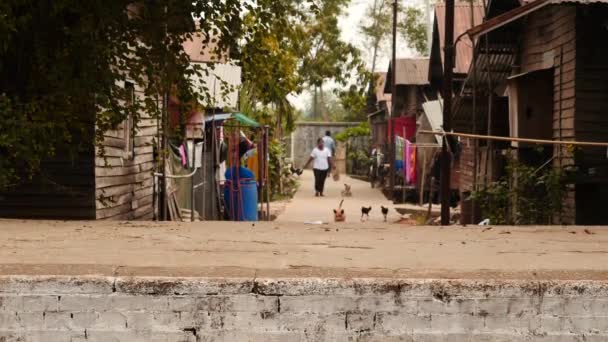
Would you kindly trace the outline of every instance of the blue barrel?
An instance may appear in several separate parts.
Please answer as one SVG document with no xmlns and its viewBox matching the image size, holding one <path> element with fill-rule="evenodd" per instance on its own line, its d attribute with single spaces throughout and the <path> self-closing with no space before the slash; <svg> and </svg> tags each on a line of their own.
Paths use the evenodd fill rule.
<svg viewBox="0 0 608 342">
<path fill-rule="evenodd" d="M 258 221 L 258 197 L 257 182 L 252 178 L 253 174 L 248 169 L 241 167 L 239 170 L 239 174 L 238 187 L 236 177 L 232 178 L 233 168 L 229 169 L 226 173 L 226 181 L 224 189 L 224 195 L 226 211 L 231 219 L 235 221 Z"/>
</svg>

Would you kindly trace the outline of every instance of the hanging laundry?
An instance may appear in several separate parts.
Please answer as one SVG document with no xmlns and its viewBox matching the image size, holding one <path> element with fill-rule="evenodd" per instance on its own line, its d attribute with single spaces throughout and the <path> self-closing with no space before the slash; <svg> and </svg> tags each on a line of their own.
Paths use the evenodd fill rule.
<svg viewBox="0 0 608 342">
<path fill-rule="evenodd" d="M 415 184 L 417 180 L 416 163 L 416 145 L 413 144 L 406 140 L 405 145 L 405 163 L 404 174 L 407 185 Z"/>
<path fill-rule="evenodd" d="M 395 136 L 395 169 L 398 170 L 403 170 L 404 168 L 405 146 L 405 139 L 399 136 Z"/>
<path fill-rule="evenodd" d="M 183 167 L 186 167 L 188 163 L 187 159 L 186 152 L 184 145 L 182 143 L 179 148 L 179 152 L 181 159 L 181 163 Z"/>
<path fill-rule="evenodd" d="M 259 149 L 255 148 L 246 153 L 245 155 L 247 168 L 253 172 L 255 177 L 255 181 L 259 181 L 259 170 L 258 163 L 259 161 L 258 150 Z"/>
</svg>

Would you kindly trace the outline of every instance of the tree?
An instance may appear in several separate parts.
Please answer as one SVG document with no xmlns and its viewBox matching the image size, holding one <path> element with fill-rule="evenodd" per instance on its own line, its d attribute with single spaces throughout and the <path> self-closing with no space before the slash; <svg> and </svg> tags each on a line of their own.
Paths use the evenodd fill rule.
<svg viewBox="0 0 608 342">
<path fill-rule="evenodd" d="M 371 68 L 373 74 L 376 70 L 377 59 L 384 49 L 392 36 L 393 10 L 393 0 L 374 0 L 366 10 L 366 19 L 360 24 L 360 30 L 366 40 L 367 45 L 371 47 Z M 424 19 L 424 12 L 420 9 L 416 7 L 399 6 L 398 21 L 398 33 L 406 40 L 408 47 L 415 49 L 420 54 L 426 54 L 427 50 L 426 23 Z"/>
<path fill-rule="evenodd" d="M 217 45 L 216 52 L 235 51 L 247 40 L 257 38 L 247 33 L 258 31 L 259 27 L 265 27 L 280 10 L 272 0 L 225 1 L 179 0 L 59 0 L 49 1 L 27 0 L 5 0 L 0 3 L 0 156 L 0 188 L 15 184 L 23 176 L 30 176 L 39 170 L 42 161 L 59 153 L 73 155 L 101 141 L 104 132 L 115 127 L 132 113 L 137 124 L 139 112 L 159 118 L 163 111 L 156 101 L 171 91 L 184 104 L 197 102 L 203 105 L 210 103 L 209 90 L 194 88 L 193 76 L 206 72 L 200 68 L 193 68 L 182 46 L 183 42 L 197 32 L 202 34 L 207 42 Z M 144 101 L 127 101 L 129 94 L 123 85 L 129 79 L 144 89 L 146 96 Z M 256 13 L 256 21 L 246 26 L 243 22 L 246 13 Z"/>
<path fill-rule="evenodd" d="M 324 97 L 323 86 L 329 80 L 345 85 L 362 64 L 359 50 L 353 45 L 341 40 L 338 24 L 338 18 L 342 13 L 349 0 L 321 0 L 318 9 L 309 14 L 308 22 L 304 32 L 306 38 L 303 48 L 305 52 L 300 71 L 305 83 L 313 90 L 313 111 L 315 118 L 322 116 L 325 120 L 329 120 L 323 109 Z"/>
<path fill-rule="evenodd" d="M 402 14 L 403 18 L 399 22 L 398 29 L 406 41 L 409 47 L 415 49 L 419 54 L 423 55 L 428 53 L 427 28 L 424 11 L 417 7 L 407 7 L 403 9 Z"/>
<path fill-rule="evenodd" d="M 261 105 L 267 112 L 271 111 L 276 114 L 271 124 L 276 127 L 280 137 L 284 125 L 287 130 L 293 129 L 294 119 L 294 109 L 287 99 L 288 95 L 300 92 L 302 87 L 302 79 L 299 73 L 299 67 L 301 63 L 302 45 L 305 36 L 303 21 L 305 19 L 304 12 L 308 7 L 295 0 L 271 0 L 263 11 L 259 8 L 247 14 L 245 21 L 246 41 L 241 47 L 237 57 L 242 65 L 244 83 L 243 90 L 247 93 L 252 106 Z M 259 25 L 262 21 L 266 25 Z"/>
</svg>

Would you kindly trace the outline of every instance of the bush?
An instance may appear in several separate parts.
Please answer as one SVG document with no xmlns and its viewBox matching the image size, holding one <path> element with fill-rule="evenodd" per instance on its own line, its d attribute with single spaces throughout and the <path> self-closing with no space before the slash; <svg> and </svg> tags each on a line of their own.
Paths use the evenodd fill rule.
<svg viewBox="0 0 608 342">
<path fill-rule="evenodd" d="M 484 188 L 473 193 L 471 197 L 480 204 L 483 217 L 488 218 L 492 224 L 518 225 L 549 224 L 563 213 L 563 200 L 567 190 L 568 178 L 563 170 L 549 167 L 538 169 L 521 163 L 515 160 L 509 160 L 505 177 L 499 181 L 490 184 Z"/>
<path fill-rule="evenodd" d="M 343 131 L 339 133 L 335 136 L 336 140 L 340 142 L 346 142 L 350 138 L 354 137 L 369 136 L 371 135 L 371 130 L 368 122 L 362 122 L 359 126 L 353 127 L 348 128 Z"/>
<path fill-rule="evenodd" d="M 271 193 L 271 200 L 279 200 L 285 198 L 292 198 L 297 190 L 299 185 L 296 178 L 292 174 L 290 168 L 290 164 L 286 157 L 286 144 L 281 143 L 277 140 L 274 140 L 269 143 L 269 174 Z M 281 181 L 282 183 L 282 192 L 281 189 Z"/>
</svg>

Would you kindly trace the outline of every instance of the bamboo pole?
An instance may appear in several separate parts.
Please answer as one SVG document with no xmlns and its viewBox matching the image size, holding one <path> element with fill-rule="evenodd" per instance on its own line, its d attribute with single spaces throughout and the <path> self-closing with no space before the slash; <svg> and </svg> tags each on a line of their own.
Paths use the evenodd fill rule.
<svg viewBox="0 0 608 342">
<path fill-rule="evenodd" d="M 436 135 L 445 136 L 453 136 L 470 138 L 475 139 L 481 139 L 499 141 L 517 142 L 537 144 L 554 145 L 578 146 L 597 147 L 608 147 L 608 142 L 591 142 L 571 141 L 551 140 L 535 139 L 523 138 L 509 137 L 485 135 L 451 132 L 438 132 L 425 130 L 421 130 L 417 133 L 424 134 Z"/>
<path fill-rule="evenodd" d="M 426 151 L 423 155 L 422 174 L 420 186 L 419 205 L 423 207 L 424 201 L 424 192 L 425 188 L 427 159 L 427 154 Z"/>
</svg>

